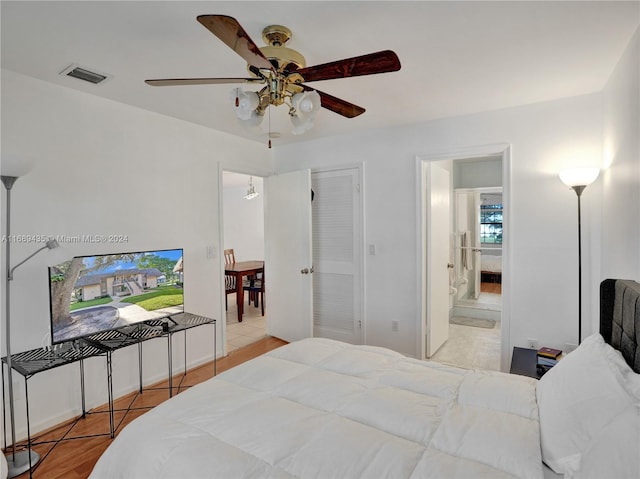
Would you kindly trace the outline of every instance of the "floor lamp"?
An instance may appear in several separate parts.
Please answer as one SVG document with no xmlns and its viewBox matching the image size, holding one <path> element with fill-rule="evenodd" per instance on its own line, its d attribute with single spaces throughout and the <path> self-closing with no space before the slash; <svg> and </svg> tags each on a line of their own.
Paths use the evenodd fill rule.
<svg viewBox="0 0 640 479">
<path fill-rule="evenodd" d="M 18 177 L 28 172 L 28 166 L 24 163 L 16 163 L 3 159 L 1 180 L 6 189 L 6 214 L 5 263 L 6 267 L 5 286 L 5 338 L 6 360 L 8 371 L 7 377 L 12 447 L 10 452 L 6 455 L 8 470 L 8 478 L 13 478 L 29 470 L 39 461 L 40 457 L 37 452 L 28 449 L 16 452 L 15 417 L 12 372 L 10 335 L 10 287 L 14 271 L 23 264 L 41 251 L 59 246 L 56 240 L 50 240 L 44 245 L 11 269 L 10 262 L 11 233 L 10 228 L 11 202 L 11 190 Z"/>
<path fill-rule="evenodd" d="M 576 192 L 578 200 L 578 344 L 581 344 L 582 330 L 582 278 L 581 225 L 581 197 L 582 193 L 586 187 L 595 181 L 599 173 L 599 168 L 577 168 L 564 170 L 558 174 L 563 183 L 570 187 Z"/>
</svg>

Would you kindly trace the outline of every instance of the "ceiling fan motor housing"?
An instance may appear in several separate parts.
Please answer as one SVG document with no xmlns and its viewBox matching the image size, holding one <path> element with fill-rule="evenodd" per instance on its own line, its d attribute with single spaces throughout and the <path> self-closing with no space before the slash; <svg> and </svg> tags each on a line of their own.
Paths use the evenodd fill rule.
<svg viewBox="0 0 640 479">
<path fill-rule="evenodd" d="M 261 83 L 265 85 L 259 92 L 253 92 L 258 98 L 258 106 L 251 113 L 251 121 L 264 115 L 265 110 L 270 106 L 288 105 L 291 118 L 299 118 L 300 114 L 309 113 L 316 109 L 304 103 L 305 108 L 300 101 L 294 102 L 294 96 L 303 93 L 315 92 L 313 102 L 309 94 L 304 97 L 312 103 L 348 118 L 355 118 L 366 111 L 362 107 L 307 86 L 306 83 L 335 79 L 391 72 L 400 70 L 400 62 L 396 54 L 390 50 L 386 50 L 307 67 L 305 58 L 298 52 L 285 46 L 292 36 L 291 30 L 281 25 L 270 25 L 263 30 L 262 35 L 268 46 L 259 48 L 236 19 L 227 15 L 198 15 L 196 20 L 247 62 L 250 75 L 245 78 L 175 78 L 144 80 L 148 84 L 154 86 L 185 85 L 209 85 L 233 83 Z M 236 108 L 240 105 L 239 92 L 235 90 Z"/>
<path fill-rule="evenodd" d="M 263 54 L 274 66 L 278 72 L 291 72 L 306 67 L 306 59 L 298 52 L 283 45 L 292 37 L 292 33 L 290 29 L 281 25 L 271 25 L 264 28 L 262 34 L 263 39 L 268 46 L 259 48 Z"/>
</svg>

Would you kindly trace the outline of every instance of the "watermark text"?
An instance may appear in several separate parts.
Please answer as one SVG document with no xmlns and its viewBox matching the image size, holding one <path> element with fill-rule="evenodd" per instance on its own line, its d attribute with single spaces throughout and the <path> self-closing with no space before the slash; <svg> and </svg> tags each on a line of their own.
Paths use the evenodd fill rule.
<svg viewBox="0 0 640 479">
<path fill-rule="evenodd" d="M 92 243 L 124 243 L 128 242 L 128 235 L 120 234 L 92 234 L 70 235 L 52 235 L 30 234 L 14 234 L 9 236 L 5 235 L 0 236 L 0 240 L 3 244 L 7 242 L 14 243 L 46 243 L 47 241 L 54 240 L 61 244 L 65 243 L 69 244 Z"/>
</svg>

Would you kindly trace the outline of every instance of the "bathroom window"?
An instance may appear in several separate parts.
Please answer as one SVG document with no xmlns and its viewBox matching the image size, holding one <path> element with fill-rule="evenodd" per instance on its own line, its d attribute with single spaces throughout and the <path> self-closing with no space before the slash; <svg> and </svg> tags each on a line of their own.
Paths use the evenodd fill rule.
<svg viewBox="0 0 640 479">
<path fill-rule="evenodd" d="M 482 204 L 480 212 L 480 242 L 485 245 L 490 244 L 502 244 L 502 238 L 503 228 L 502 224 L 503 218 L 502 204 Z"/>
</svg>

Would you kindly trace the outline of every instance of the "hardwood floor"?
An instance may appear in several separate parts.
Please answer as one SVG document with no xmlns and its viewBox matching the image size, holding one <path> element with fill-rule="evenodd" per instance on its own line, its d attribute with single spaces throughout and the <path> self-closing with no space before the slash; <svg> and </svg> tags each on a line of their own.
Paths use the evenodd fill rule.
<svg viewBox="0 0 640 479">
<path fill-rule="evenodd" d="M 483 282 L 481 282 L 481 292 L 484 292 L 497 294 L 501 294 L 501 283 Z"/>
<path fill-rule="evenodd" d="M 39 479 L 82 479 L 88 477 L 98 459 L 111 442 L 109 435 L 109 418 L 107 404 L 93 410 L 84 418 L 77 418 L 59 425 L 49 430 L 34 436 L 33 442 L 42 443 L 33 448 L 41 455 L 42 459 L 33 472 L 33 477 Z M 168 399 L 168 381 L 163 381 L 144 390 L 142 394 L 132 393 L 117 399 L 114 403 L 115 413 L 116 435 L 131 421 L 153 407 Z M 225 357 L 217 360 L 217 372 L 220 373 L 287 343 L 271 336 L 231 352 Z M 188 371 L 186 376 L 176 375 L 173 381 L 174 387 L 180 383 L 182 390 L 211 378 L 213 374 L 213 363 L 211 362 Z M 106 435 L 98 437 L 71 439 L 57 443 L 53 442 L 63 436 L 73 438 L 102 433 Z M 27 478 L 29 473 L 23 473 L 19 478 Z"/>
</svg>

